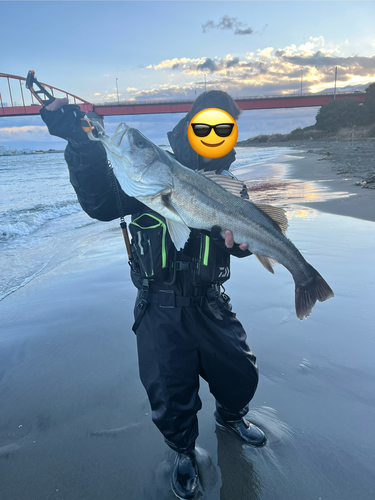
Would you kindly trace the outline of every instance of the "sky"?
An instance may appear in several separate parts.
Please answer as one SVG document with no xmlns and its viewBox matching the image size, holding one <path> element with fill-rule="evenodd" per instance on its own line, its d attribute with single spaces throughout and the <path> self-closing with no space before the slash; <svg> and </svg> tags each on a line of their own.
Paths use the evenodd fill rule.
<svg viewBox="0 0 375 500">
<path fill-rule="evenodd" d="M 30 69 L 35 70 L 38 79 L 94 103 L 117 101 L 117 82 L 119 100 L 159 100 L 183 98 L 193 99 L 206 89 L 221 89 L 236 97 L 301 93 L 301 78 L 304 92 L 318 92 L 333 88 L 334 68 L 338 67 L 338 90 L 362 89 L 375 80 L 375 1 L 232 1 L 103 2 L 27 1 L 0 1 L 0 72 L 25 77 Z M 245 111 L 238 120 L 239 140 L 260 134 L 286 133 L 296 128 L 314 124 L 318 107 L 297 109 Z M 9 148 L 64 147 L 65 141 L 50 137 L 39 116 L 27 117 L 0 118 L 0 145 Z M 179 114 L 108 117 L 105 122 L 107 132 L 112 133 L 119 122 L 124 121 L 138 128 L 155 143 L 166 144 L 166 134 L 184 116 Z M 0 91 L 4 104 L 10 101 L 6 80 L 0 77 Z M 13 101 L 21 100 L 19 88 L 13 87 Z"/>
</svg>

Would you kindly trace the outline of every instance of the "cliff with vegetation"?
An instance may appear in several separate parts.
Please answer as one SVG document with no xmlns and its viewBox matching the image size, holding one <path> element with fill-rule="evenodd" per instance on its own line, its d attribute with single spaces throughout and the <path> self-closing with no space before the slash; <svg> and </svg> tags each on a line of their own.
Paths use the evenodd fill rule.
<svg viewBox="0 0 375 500">
<path fill-rule="evenodd" d="M 237 146 L 254 146 L 284 142 L 297 141 L 347 139 L 375 137 L 375 83 L 371 83 L 366 89 L 365 99 L 363 104 L 354 99 L 337 100 L 321 107 L 316 115 L 316 124 L 303 128 L 298 128 L 287 134 L 260 135 L 237 143 Z"/>
</svg>

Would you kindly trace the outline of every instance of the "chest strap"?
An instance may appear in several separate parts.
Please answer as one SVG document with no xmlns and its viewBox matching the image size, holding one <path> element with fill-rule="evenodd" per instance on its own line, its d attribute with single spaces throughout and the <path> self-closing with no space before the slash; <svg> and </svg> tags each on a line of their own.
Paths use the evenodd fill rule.
<svg viewBox="0 0 375 500">
<path fill-rule="evenodd" d="M 197 270 L 197 264 L 196 262 L 186 261 L 188 262 L 176 260 L 178 261 L 175 261 L 175 267 L 176 271 Z"/>
</svg>

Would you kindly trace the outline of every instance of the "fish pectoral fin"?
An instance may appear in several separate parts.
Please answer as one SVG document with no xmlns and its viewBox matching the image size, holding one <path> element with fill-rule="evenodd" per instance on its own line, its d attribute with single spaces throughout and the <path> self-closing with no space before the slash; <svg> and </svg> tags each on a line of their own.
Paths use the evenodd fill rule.
<svg viewBox="0 0 375 500">
<path fill-rule="evenodd" d="M 177 250 L 184 247 L 190 235 L 190 229 L 182 220 L 178 221 L 166 218 L 167 227 L 170 234 L 172 240 Z"/>
<path fill-rule="evenodd" d="M 171 195 L 172 191 L 169 187 L 160 194 L 162 203 L 164 207 L 163 213 L 165 216 L 168 229 L 172 240 L 177 250 L 184 247 L 186 242 L 190 235 L 190 229 L 185 223 L 175 208 L 171 205 Z M 168 210 L 170 213 L 170 218 L 166 213 Z"/>
<path fill-rule="evenodd" d="M 282 233 L 285 235 L 289 225 L 285 210 L 281 208 L 270 205 L 264 204 L 253 204 L 258 208 L 268 215 L 279 227 Z"/>
<path fill-rule="evenodd" d="M 274 271 L 273 266 L 278 262 L 266 256 L 255 254 L 254 254 L 259 261 L 265 268 L 267 270 L 271 273 L 274 274 Z"/>
</svg>

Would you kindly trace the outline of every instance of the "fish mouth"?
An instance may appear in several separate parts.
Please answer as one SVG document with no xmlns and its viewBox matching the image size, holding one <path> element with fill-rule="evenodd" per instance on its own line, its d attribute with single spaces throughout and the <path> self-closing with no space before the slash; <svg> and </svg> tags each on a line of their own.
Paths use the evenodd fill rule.
<svg viewBox="0 0 375 500">
<path fill-rule="evenodd" d="M 123 140 L 125 137 L 127 133 L 130 128 L 130 127 L 124 124 L 124 130 L 120 136 L 118 142 L 120 144 L 122 144 Z M 127 137 L 127 142 L 129 142 L 128 139 Z"/>
<path fill-rule="evenodd" d="M 212 144 L 206 143 L 203 141 L 201 141 L 203 145 L 204 144 L 205 146 L 212 147 L 217 147 L 221 145 L 226 141 L 224 140 L 221 142 L 216 144 Z"/>
<path fill-rule="evenodd" d="M 120 123 L 116 129 L 113 135 L 110 140 L 110 143 L 116 147 L 120 147 L 124 137 L 129 129 L 130 127 L 125 123 Z"/>
<path fill-rule="evenodd" d="M 121 146 L 121 150 L 124 152 L 130 151 L 131 150 L 130 137 L 131 134 L 128 133 L 130 129 L 130 127 L 124 124 L 124 129 L 120 134 L 118 137 L 118 145 Z"/>
</svg>

